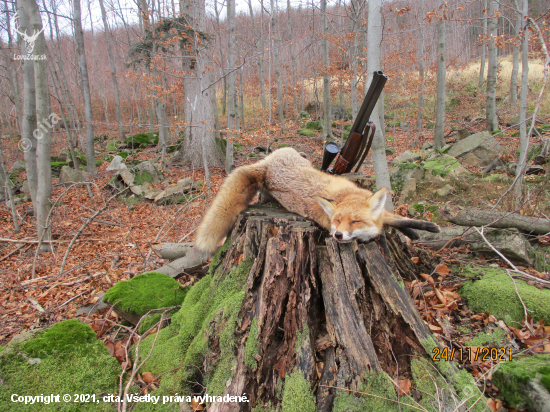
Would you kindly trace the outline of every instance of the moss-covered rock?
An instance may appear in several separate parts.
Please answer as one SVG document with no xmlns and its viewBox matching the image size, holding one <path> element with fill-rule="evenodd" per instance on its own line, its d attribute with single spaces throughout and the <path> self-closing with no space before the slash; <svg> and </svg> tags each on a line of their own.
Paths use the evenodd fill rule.
<svg viewBox="0 0 550 412">
<path fill-rule="evenodd" d="M 114 305 L 121 313 L 124 318 L 124 313 L 136 316 L 129 316 L 127 320 L 133 323 L 151 310 L 175 306 L 182 303 L 189 289 L 190 288 L 184 288 L 174 279 L 164 274 L 155 272 L 147 272 L 149 273 L 140 274 L 129 280 L 117 282 L 103 297 L 104 302 Z"/>
<path fill-rule="evenodd" d="M 531 402 L 527 394 L 531 391 L 527 389 L 530 380 L 540 380 L 540 384 L 546 391 L 550 392 L 550 355 L 534 355 L 518 359 L 514 359 L 509 362 L 503 362 L 498 365 L 498 369 L 493 374 L 493 381 L 508 404 L 513 408 L 522 410 L 526 408 L 532 408 Z"/>
<path fill-rule="evenodd" d="M 311 130 L 307 128 L 302 128 L 298 130 L 298 134 L 305 136 L 315 136 L 318 134 L 312 130 Z"/>
<path fill-rule="evenodd" d="M 443 156 L 436 159 L 428 161 L 423 166 L 425 170 L 430 172 L 434 175 L 439 176 L 446 176 L 452 171 L 460 166 L 460 163 L 456 159 L 449 156 Z"/>
<path fill-rule="evenodd" d="M 74 411 L 111 411 L 113 406 L 103 402 L 101 394 L 108 393 L 118 393 L 118 380 L 121 370 L 116 359 L 110 355 L 102 341 L 96 339 L 96 335 L 90 327 L 74 318 L 54 325 L 43 333 L 38 333 L 26 341 L 13 344 L 12 351 L 3 351 L 0 362 L 0 377 L 3 383 L 0 387 L 0 410 L 5 411 Z M 11 397 L 14 393 L 20 396 L 58 395 L 70 394 L 72 398 L 76 394 L 94 395 L 97 402 L 60 402 L 27 404 L 19 402 L 12 402 Z M 40 361 L 28 362 L 32 357 L 39 357 Z"/>
<path fill-rule="evenodd" d="M 148 133 L 140 133 L 130 136 L 124 141 L 127 147 L 135 149 L 138 148 L 145 148 L 152 145 L 157 145 L 159 141 L 159 137 L 158 132 L 150 132 Z"/>
<path fill-rule="evenodd" d="M 519 293 L 531 316 L 535 321 L 544 320 L 545 324 L 550 324 L 550 290 L 546 289 L 540 290 L 516 278 L 517 293 L 513 282 L 504 270 L 495 268 L 466 267 L 463 273 L 466 276 L 483 276 L 480 280 L 466 282 L 459 291 L 462 297 L 467 299 L 469 309 L 475 312 L 484 313 L 490 313 L 509 324 L 516 326 L 524 319 L 524 308 L 517 294 Z"/>
<path fill-rule="evenodd" d="M 322 130 L 323 127 L 320 121 L 308 121 L 306 124 L 306 129 L 315 130 Z"/>
</svg>

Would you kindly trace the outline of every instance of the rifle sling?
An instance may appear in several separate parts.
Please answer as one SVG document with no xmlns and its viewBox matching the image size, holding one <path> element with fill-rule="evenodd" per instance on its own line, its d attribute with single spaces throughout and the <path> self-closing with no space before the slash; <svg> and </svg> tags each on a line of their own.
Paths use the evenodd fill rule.
<svg viewBox="0 0 550 412">
<path fill-rule="evenodd" d="M 357 173 L 362 165 L 371 147 L 374 136 L 376 130 L 376 126 L 373 122 L 369 122 L 367 126 L 370 130 L 370 136 L 368 136 L 369 131 L 368 129 L 364 130 L 368 137 L 367 142 L 368 142 L 365 150 L 355 170 L 355 173 Z"/>
</svg>

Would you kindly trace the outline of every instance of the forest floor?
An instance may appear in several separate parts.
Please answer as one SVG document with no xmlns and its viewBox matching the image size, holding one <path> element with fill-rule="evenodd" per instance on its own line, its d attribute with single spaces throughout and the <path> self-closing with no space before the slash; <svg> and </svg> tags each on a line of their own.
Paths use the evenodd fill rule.
<svg viewBox="0 0 550 412">
<path fill-rule="evenodd" d="M 11 215 L 5 205 L 0 210 L 0 299 L 0 345 L 5 345 L 14 335 L 39 327 L 45 327 L 62 320 L 75 317 L 78 308 L 90 303 L 96 303 L 99 295 L 119 281 L 162 266 L 164 261 L 151 252 L 151 244 L 159 242 L 190 242 L 208 204 L 207 186 L 200 188 L 195 197 L 183 204 L 156 205 L 152 202 L 135 201 L 123 196 L 112 199 L 98 218 L 107 223 L 93 222 L 78 236 L 68 255 L 66 263 L 61 271 L 68 245 L 85 223 L 114 193 L 107 188 L 107 182 L 115 172 L 106 172 L 109 162 L 103 162 L 91 188 L 93 195 L 91 199 L 84 185 L 76 185 L 69 189 L 53 180 L 52 201 L 55 205 L 52 213 L 53 253 L 37 254 L 36 242 L 37 236 L 30 202 L 18 204 L 17 209 L 21 221 L 21 232 L 14 235 Z M 284 130 L 266 129 L 258 125 L 242 136 L 242 149 L 236 152 L 235 167 L 257 161 L 250 156 L 255 146 L 270 141 L 275 149 L 283 143 L 305 153 L 315 166 L 321 164 L 323 141 L 317 136 L 309 137 L 298 135 L 298 129 L 304 125 L 292 120 L 286 122 Z M 397 126 L 394 122 L 386 128 L 387 147 L 396 152 L 388 156 L 388 162 L 412 146 L 413 141 L 417 139 L 417 148 L 433 140 L 433 130 L 423 129 L 419 135 L 414 128 Z M 467 110 L 455 110 L 447 115 L 447 144 L 455 141 L 452 127 L 467 128 L 472 132 L 485 130 L 485 119 L 462 114 Z M 505 123 L 513 114 L 504 110 L 500 114 L 503 133 L 495 136 L 503 148 L 503 156 L 517 157 L 518 138 L 511 135 L 518 129 L 507 129 Z M 205 182 L 203 168 L 189 169 L 169 162 L 168 169 L 162 171 L 165 179 L 172 184 L 186 177 Z M 494 187 L 489 190 L 483 188 L 473 189 L 463 201 L 483 208 L 505 191 L 507 187 Z M 3 146 L 8 168 L 17 160 L 23 160 L 23 152 L 17 149 L 17 140 L 5 138 Z M 446 268 L 455 262 L 457 251 L 446 249 L 435 253 L 441 262 L 440 269 L 446 276 Z M 223 167 L 210 168 L 211 194 L 215 194 L 226 176 Z M 52 156 L 67 148 L 64 143 L 65 133 L 61 130 L 53 138 Z M 471 313 L 470 323 L 474 330 L 486 326 L 489 318 L 483 314 Z M 534 198 L 520 213 L 542 217 L 540 205 Z M 155 147 L 137 152 L 136 160 L 150 160 L 159 157 Z M 451 276 L 445 280 L 447 293 L 454 294 L 463 278 Z M 105 135 L 112 139 L 116 137 L 116 130 L 96 129 L 96 135 Z M 374 174 L 370 155 L 361 171 L 366 174 Z M 510 195 L 501 206 L 501 210 L 512 211 L 513 199 Z M 98 146 L 98 156 L 104 154 L 108 139 Z M 398 212 L 406 216 L 409 204 L 399 206 Z M 190 276 L 184 276 L 177 281 L 184 284 L 194 281 Z M 20 181 L 26 180 L 25 171 L 20 171 L 15 177 Z M 87 323 L 100 318 L 104 314 L 95 314 L 86 319 Z M 550 236 L 540 237 L 541 244 L 550 244 Z M 530 143 L 538 143 L 541 137 L 535 136 Z M 109 316 L 118 320 L 112 311 Z"/>
</svg>

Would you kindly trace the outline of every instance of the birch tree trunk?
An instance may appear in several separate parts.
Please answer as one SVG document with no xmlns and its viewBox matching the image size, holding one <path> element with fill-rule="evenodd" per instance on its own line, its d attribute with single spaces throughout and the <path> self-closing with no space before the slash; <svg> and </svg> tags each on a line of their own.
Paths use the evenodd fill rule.
<svg viewBox="0 0 550 412">
<path fill-rule="evenodd" d="M 510 104 L 513 109 L 517 106 L 517 84 L 519 68 L 519 47 L 514 45 L 513 50 L 513 65 L 511 77 L 510 88 Z M 519 37 L 521 30 L 522 21 L 521 18 L 521 14 L 517 12 L 515 27 L 515 34 Z M 515 6 L 517 10 L 520 10 L 517 0 L 514 0 Z"/>
<path fill-rule="evenodd" d="M 23 110 L 23 117 L 21 123 L 21 134 L 22 140 L 27 139 L 27 150 L 24 150 L 24 155 L 28 184 L 34 209 L 37 208 L 37 187 L 38 183 L 37 162 L 37 141 L 32 132 L 37 129 L 36 96 L 35 91 L 34 62 L 31 60 L 25 60 L 23 64 L 23 93 L 24 99 Z M 25 33 L 30 33 L 30 26 L 29 17 L 26 10 L 21 1 L 17 1 L 17 5 L 19 30 Z M 26 44 L 21 40 L 21 53 L 27 55 Z"/>
<path fill-rule="evenodd" d="M 111 37 L 110 30 L 107 19 L 104 5 L 103 0 L 99 0 L 104 28 L 110 67 L 111 77 L 113 85 L 115 100 L 115 105 L 116 117 L 119 129 L 119 137 L 121 141 L 125 139 L 125 134 L 124 127 L 122 123 L 121 109 L 120 102 L 120 98 L 115 60 L 112 48 L 111 41 Z"/>
<path fill-rule="evenodd" d="M 524 173 L 524 166 L 527 159 L 528 143 L 527 126 L 526 124 L 527 110 L 528 74 L 529 70 L 528 60 L 529 38 L 529 31 L 527 27 L 523 32 L 522 49 L 522 76 L 520 98 L 519 126 L 520 136 L 520 153 L 518 165 L 516 169 L 516 177 Z M 517 209 L 523 204 L 523 176 L 519 176 L 519 177 L 514 188 L 515 198 L 515 202 Z M 522 0 L 522 9 L 521 20 L 523 23 L 528 15 L 528 0 Z"/>
<path fill-rule="evenodd" d="M 323 105 L 324 107 L 322 140 L 326 140 L 328 138 L 332 138 L 331 106 L 331 95 L 330 91 L 331 87 L 331 77 L 329 71 L 329 64 L 330 66 L 328 51 L 328 37 L 327 8 L 327 0 L 321 0 L 321 19 L 322 41 L 322 52 L 323 74 Z"/>
<path fill-rule="evenodd" d="M 19 0 L 18 2 L 26 12 L 29 19 L 29 31 L 40 33 L 34 44 L 33 54 L 36 107 L 36 115 L 42 124 L 48 124 L 51 115 L 47 61 L 42 57 L 46 55 L 46 44 L 39 10 L 35 0 Z M 38 238 L 47 241 L 51 240 L 51 228 L 47 226 L 47 220 L 51 207 L 50 201 L 52 188 L 50 158 L 51 134 L 51 127 L 42 127 L 34 132 L 37 142 L 36 156 L 37 172 L 37 186 L 35 212 Z M 41 243 L 41 251 L 51 251 L 50 243 Z M 33 97 L 25 95 L 25 99 Z"/>
<path fill-rule="evenodd" d="M 236 54 L 235 50 L 236 46 L 236 36 L 235 32 L 236 28 L 235 21 L 235 0 L 227 0 L 228 43 L 228 73 L 227 77 L 228 83 L 228 117 L 227 121 L 229 132 L 227 141 L 226 152 L 225 167 L 228 174 L 233 170 L 234 164 L 234 151 L 233 140 L 234 136 L 231 131 L 237 128 L 236 125 L 236 77 L 235 68 Z"/>
<path fill-rule="evenodd" d="M 368 4 L 367 48 L 368 52 L 367 70 L 368 76 L 365 91 L 366 92 L 372 81 L 374 71 L 381 70 L 381 52 L 382 32 L 381 9 L 381 0 L 370 0 Z M 391 186 L 386 156 L 385 149 L 385 141 L 381 129 L 384 125 L 380 124 L 379 109 L 379 105 L 383 105 L 382 95 L 372 112 L 370 120 L 374 122 L 376 127 L 376 132 L 374 136 L 371 150 L 376 180 L 376 184 L 378 188 L 386 187 L 391 192 Z M 386 209 L 391 212 L 393 208 L 391 200 L 391 196 L 387 197 Z"/>
<path fill-rule="evenodd" d="M 489 33 L 490 37 L 488 45 L 488 58 L 487 81 L 486 114 L 487 124 L 487 128 L 490 132 L 498 129 L 498 119 L 496 113 L 496 94 L 497 72 L 497 50 L 496 46 L 497 26 L 498 20 L 496 15 L 499 6 L 497 0 L 491 0 L 489 6 Z"/>
<path fill-rule="evenodd" d="M 73 0 L 73 19 L 77 53 L 81 79 L 81 84 L 84 103 L 86 126 L 86 143 L 87 171 L 92 175 L 96 174 L 94 143 L 94 136 L 93 121 L 91 97 L 85 51 L 84 46 L 84 40 L 81 19 L 81 11 L 80 0 Z"/>
<path fill-rule="evenodd" d="M 445 21 L 442 16 L 437 25 L 437 81 L 436 104 L 436 118 L 434 136 L 434 149 L 441 149 L 445 144 L 444 137 L 445 115 L 446 80 L 445 51 L 446 51 L 445 26 Z M 443 0 L 438 0 L 438 6 L 440 7 L 445 4 Z"/>
</svg>

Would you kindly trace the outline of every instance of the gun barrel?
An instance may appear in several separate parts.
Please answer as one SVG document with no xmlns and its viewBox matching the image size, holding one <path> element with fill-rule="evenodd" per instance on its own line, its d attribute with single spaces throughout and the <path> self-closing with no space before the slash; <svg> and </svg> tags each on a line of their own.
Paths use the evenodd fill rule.
<svg viewBox="0 0 550 412">
<path fill-rule="evenodd" d="M 354 132 L 361 134 L 367 124 L 381 93 L 388 78 L 382 71 L 374 71 L 372 81 L 352 127 L 350 131 L 350 135 Z"/>
</svg>

